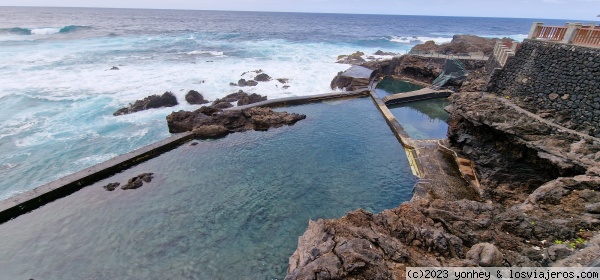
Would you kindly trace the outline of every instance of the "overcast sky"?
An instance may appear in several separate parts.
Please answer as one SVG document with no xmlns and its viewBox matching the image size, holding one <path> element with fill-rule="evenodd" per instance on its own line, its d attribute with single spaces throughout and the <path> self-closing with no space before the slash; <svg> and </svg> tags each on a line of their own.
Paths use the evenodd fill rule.
<svg viewBox="0 0 600 280">
<path fill-rule="evenodd" d="M 158 0 L 1 0 L 0 5 L 9 6 L 41 6 L 139 8 L 178 9 L 256 11 L 318 12 L 323 13 L 355 13 L 378 14 L 467 16 L 545 18 L 578 20 L 583 21 L 596 21 L 600 18 L 595 17 L 600 13 L 600 0 L 301 0 Z"/>
</svg>

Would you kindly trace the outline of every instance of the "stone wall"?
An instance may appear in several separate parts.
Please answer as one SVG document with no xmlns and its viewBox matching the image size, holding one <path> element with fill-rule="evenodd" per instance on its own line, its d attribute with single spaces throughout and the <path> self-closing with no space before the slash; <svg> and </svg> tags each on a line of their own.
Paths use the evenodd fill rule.
<svg viewBox="0 0 600 280">
<path fill-rule="evenodd" d="M 550 119 L 565 126 L 588 134 L 593 136 L 600 137 L 600 49 L 530 40 L 526 40 L 514 58 L 509 59 L 503 69 L 491 77 L 487 87 L 487 91 L 510 99 L 520 106 L 545 118 Z"/>
</svg>

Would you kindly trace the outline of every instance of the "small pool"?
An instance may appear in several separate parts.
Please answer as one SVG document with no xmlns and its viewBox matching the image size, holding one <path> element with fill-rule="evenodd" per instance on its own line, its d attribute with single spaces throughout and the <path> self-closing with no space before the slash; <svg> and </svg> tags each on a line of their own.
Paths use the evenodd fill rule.
<svg viewBox="0 0 600 280">
<path fill-rule="evenodd" d="M 448 126 L 446 122 L 448 118 L 448 113 L 443 109 L 450 104 L 446 98 L 442 98 L 438 99 L 434 99 L 400 104 L 388 106 L 388 107 L 392 113 L 400 123 L 411 138 L 418 139 L 445 139 L 447 135 Z"/>
<path fill-rule="evenodd" d="M 304 233 L 309 220 L 337 218 L 354 209 L 361 208 L 374 212 L 395 207 L 411 198 L 411 189 L 417 179 L 411 173 L 404 151 L 369 98 L 362 98 L 284 108 L 288 111 L 306 114 L 307 119 L 290 126 L 263 132 L 254 131 L 232 134 L 223 139 L 202 141 L 196 147 L 187 144 L 22 216 L 0 225 L 0 270 L 3 279 L 281 279 L 286 275 L 288 258 L 296 248 L 298 237 Z M 136 190 L 117 190 L 109 192 L 101 187 L 112 182 L 126 183 L 127 179 L 146 172 L 156 173 L 153 181 Z"/>
<path fill-rule="evenodd" d="M 390 77 L 386 77 L 378 83 L 375 92 L 382 98 L 386 96 L 398 93 L 407 92 L 418 90 L 423 88 L 422 86 L 402 80 L 395 79 Z"/>
</svg>

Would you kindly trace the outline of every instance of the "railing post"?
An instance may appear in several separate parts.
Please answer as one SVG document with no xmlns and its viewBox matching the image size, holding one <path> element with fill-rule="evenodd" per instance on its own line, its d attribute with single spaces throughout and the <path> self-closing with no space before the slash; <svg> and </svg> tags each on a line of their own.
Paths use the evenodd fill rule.
<svg viewBox="0 0 600 280">
<path fill-rule="evenodd" d="M 538 28 L 539 27 L 543 26 L 543 23 L 539 22 L 535 22 L 533 23 L 528 36 L 528 39 L 535 39 Z"/>
<path fill-rule="evenodd" d="M 573 43 L 572 42 L 576 35 L 578 29 L 582 28 L 583 24 L 581 23 L 568 23 L 567 26 L 567 30 L 566 32 L 563 40 L 562 43 L 567 44 Z"/>
</svg>

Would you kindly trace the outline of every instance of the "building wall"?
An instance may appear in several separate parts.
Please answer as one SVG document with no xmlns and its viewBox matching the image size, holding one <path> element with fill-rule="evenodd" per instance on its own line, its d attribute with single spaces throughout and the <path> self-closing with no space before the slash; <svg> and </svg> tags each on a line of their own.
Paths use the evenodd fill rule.
<svg viewBox="0 0 600 280">
<path fill-rule="evenodd" d="M 493 75 L 487 86 L 487 91 L 511 99 L 518 105 L 543 117 L 551 119 L 567 127 L 581 131 L 600 138 L 600 49 L 531 40 L 526 40 L 514 57 L 508 60 L 504 68 Z"/>
</svg>

